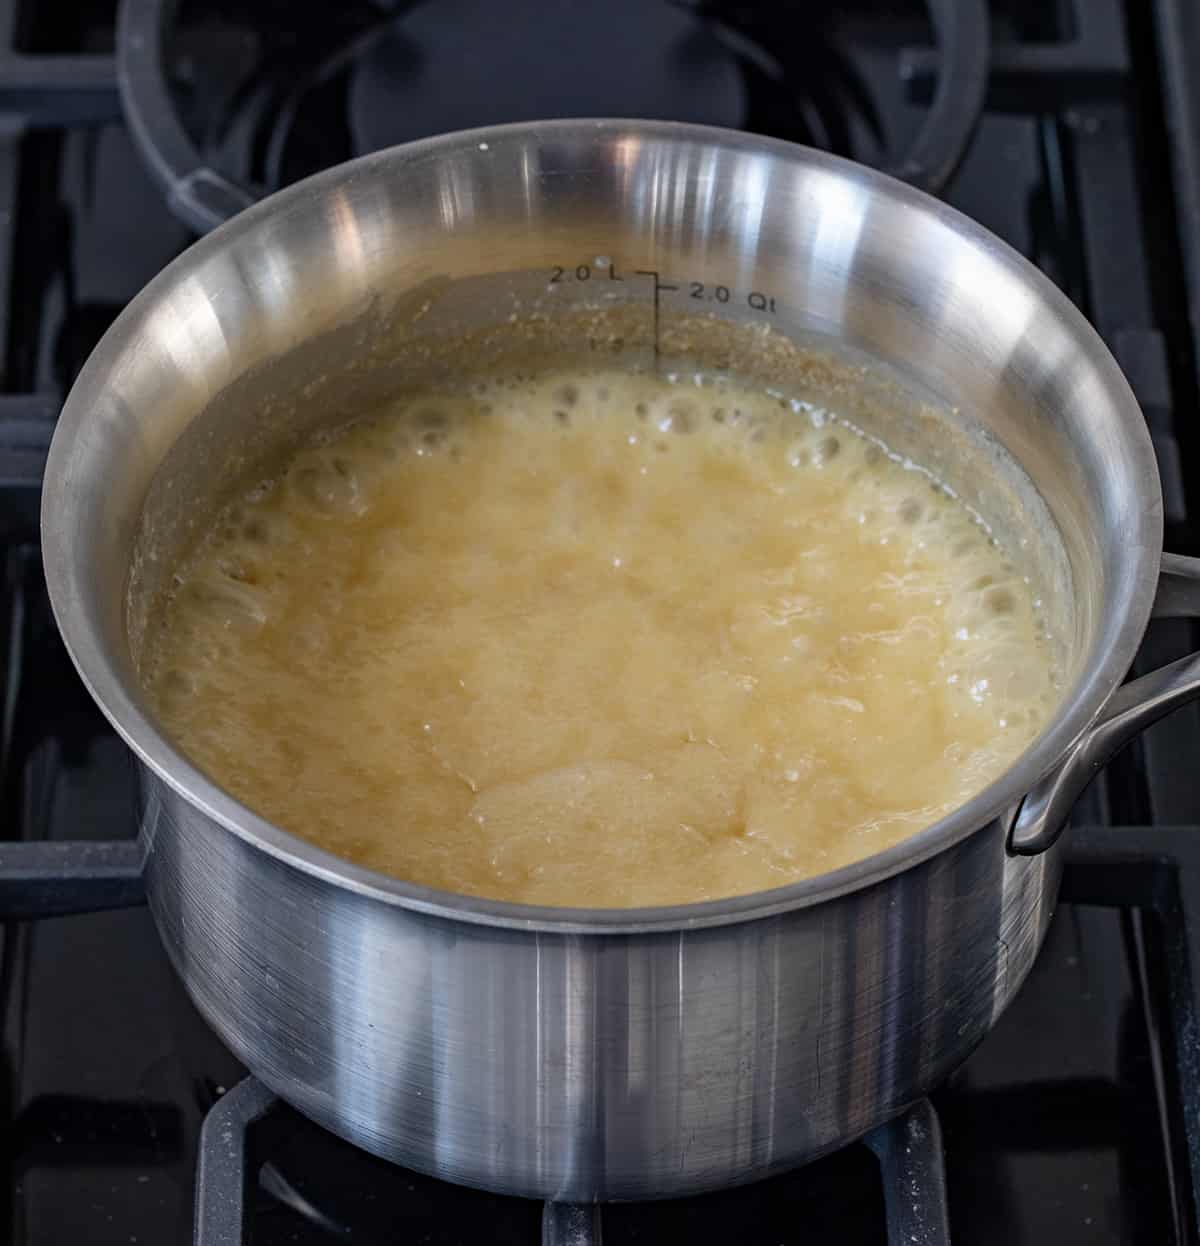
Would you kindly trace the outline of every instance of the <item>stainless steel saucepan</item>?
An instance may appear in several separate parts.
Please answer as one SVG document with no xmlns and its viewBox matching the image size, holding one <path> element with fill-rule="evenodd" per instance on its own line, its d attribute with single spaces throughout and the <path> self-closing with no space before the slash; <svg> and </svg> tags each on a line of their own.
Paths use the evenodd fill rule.
<svg viewBox="0 0 1200 1246">
<path fill-rule="evenodd" d="M 369 1150 L 442 1177 L 507 1192 L 568 1201 L 674 1195 L 763 1177 L 853 1138 L 919 1097 L 964 1059 L 1013 997 L 1040 948 L 1060 882 L 1058 834 L 1071 803 L 1098 767 L 1143 725 L 1200 691 L 1196 656 L 1120 687 L 1153 609 L 1190 614 L 1198 599 L 1196 564 L 1163 556 L 1160 486 L 1143 416 L 1111 356 L 1069 301 L 1026 262 L 971 221 L 907 186 L 842 160 L 758 137 L 670 124 L 559 121 L 455 134 L 368 156 L 281 192 L 202 239 L 150 284 L 108 331 L 70 393 L 51 448 L 42 512 L 45 573 L 61 632 L 90 691 L 141 762 L 147 892 L 167 950 L 201 1011 L 252 1072 L 313 1119 Z M 324 853 L 252 814 L 186 761 L 159 729 L 138 686 L 136 658 L 146 601 L 178 548 L 226 485 L 286 436 L 352 412 L 413 375 L 571 343 L 590 355 L 718 356 L 728 330 L 728 365 L 824 385 L 852 416 L 944 459 L 948 477 L 1021 548 L 1059 617 L 1067 685 L 1061 706 L 1038 741 L 977 799 L 902 844 L 844 869 L 769 892 L 677 908 L 596 911 L 525 907 L 447 894 L 378 875 Z"/>
</svg>

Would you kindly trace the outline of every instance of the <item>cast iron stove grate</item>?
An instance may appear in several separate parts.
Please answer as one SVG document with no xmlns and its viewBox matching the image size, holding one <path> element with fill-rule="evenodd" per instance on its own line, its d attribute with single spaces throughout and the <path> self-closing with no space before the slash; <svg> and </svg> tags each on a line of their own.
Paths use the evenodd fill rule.
<svg viewBox="0 0 1200 1246">
<path fill-rule="evenodd" d="M 0 2 L 0 525 L 4 546 L 0 647 L 7 649 L 0 786 L 9 841 L 0 846 L 0 972 L 7 1127 L 0 1142 L 0 1223 L 20 1242 L 181 1240 L 190 1231 L 194 1178 L 205 1174 L 196 1207 L 204 1240 L 240 1241 L 239 1201 L 253 1241 L 404 1240 L 529 1242 L 541 1233 L 542 1208 L 418 1178 L 351 1149 L 265 1096 L 224 1053 L 180 1085 L 161 1070 L 179 1062 L 174 1045 L 216 1043 L 185 1005 L 166 1001 L 173 986 L 143 909 L 141 895 L 138 848 L 103 841 L 131 825 L 134 803 L 119 747 L 78 688 L 48 620 L 34 536 L 43 455 L 64 388 L 119 306 L 187 240 L 143 176 L 122 120 L 116 10 L 52 0 Z M 1083 820 L 1157 825 L 1075 831 L 1059 917 L 1030 983 L 961 1074 L 932 1096 L 946 1142 L 923 1153 L 929 1174 L 942 1169 L 956 1242 L 1196 1242 L 1200 1059 L 1193 966 L 1197 965 L 1200 714 L 1187 711 L 1160 725 L 1084 799 Z M 1091 316 L 1120 359 L 1145 410 L 1163 471 L 1172 547 L 1194 553 L 1200 434 L 1180 413 L 1196 409 L 1200 302 L 1196 257 L 1200 115 L 1190 69 L 1200 49 L 1200 26 L 1190 1 L 992 0 L 987 91 L 956 96 L 956 131 L 974 141 L 947 194 L 1043 266 Z M 837 8 L 863 36 L 864 60 L 816 60 L 819 82 L 772 76 L 789 44 L 788 19 L 813 32 L 810 6 L 721 1 L 680 6 L 707 21 L 723 19 L 734 55 L 761 77 L 723 99 L 724 120 L 885 162 L 912 146 L 941 78 L 940 39 L 920 49 L 922 1 L 847 0 Z M 349 112 L 329 128 L 321 64 L 275 136 L 263 130 L 263 100 L 292 74 L 277 62 L 269 84 L 249 73 L 212 126 L 208 71 L 236 47 L 188 24 L 218 0 L 125 0 L 121 29 L 158 36 L 172 11 L 184 37 L 166 44 L 165 68 L 197 152 L 234 185 L 274 186 L 371 145 Z M 605 1207 L 600 1218 L 607 1241 L 729 1240 L 882 1242 L 899 1145 L 881 1162 L 860 1144 L 768 1183 L 679 1203 Z M 351 18 L 377 27 L 452 11 L 453 0 L 418 5 L 362 1 L 321 32 L 352 41 Z M 1158 624 L 1143 653 L 1148 667 L 1195 646 L 1183 624 Z M 594 1229 L 593 1213 L 561 1209 L 547 1217 L 560 1236 Z M 126 219 L 117 282 L 101 262 Z M 213 1141 L 234 1147 L 225 1188 Z M 105 1083 L 96 1071 L 106 1060 L 135 1074 Z M 930 1213 L 914 1232 L 941 1229 L 935 1182 Z M 256 1103 L 268 1109 L 245 1128 L 230 1119 Z M 347 61 L 329 80 L 339 91 L 358 70 Z M 374 1198 L 381 1204 L 365 1229 L 354 1214 Z M 164 1034 L 159 1014 L 175 1007 L 185 1016 Z M 875 1135 L 877 1144 L 903 1139 L 904 1123 Z M 445 1213 L 473 1208 L 461 1232 Z M 121 1045 L 145 1031 L 148 1053 Z M 907 129 L 880 136 L 908 108 Z"/>
<path fill-rule="evenodd" d="M 359 0 L 311 24 L 260 0 L 257 24 L 242 6 L 205 5 L 202 24 L 178 0 L 123 0 L 118 23 L 117 70 L 126 117 L 173 213 L 192 228 L 203 233 L 289 180 L 355 154 L 488 121 L 607 115 L 673 119 L 755 130 L 844 151 L 852 147 L 850 113 L 878 138 L 883 126 L 854 68 L 821 34 L 836 5 L 806 6 L 806 38 L 795 39 L 796 10 L 787 5 L 700 0 L 670 4 L 620 0 L 600 6 L 577 0 L 549 7 L 536 0 L 512 0 L 501 12 L 485 0 L 442 0 L 438 7 Z M 939 191 L 955 170 L 980 117 L 987 81 L 989 34 L 986 0 L 925 0 L 937 45 L 934 59 L 919 59 L 919 94 L 929 108 L 919 129 L 899 151 L 879 152 L 877 163 L 926 190 Z M 208 99 L 187 87 L 195 72 L 189 46 L 210 50 L 218 38 L 228 84 Z M 338 116 L 341 147 L 310 141 L 304 117 L 318 95 L 324 123 Z M 239 77 L 237 60 L 253 66 Z"/>
</svg>

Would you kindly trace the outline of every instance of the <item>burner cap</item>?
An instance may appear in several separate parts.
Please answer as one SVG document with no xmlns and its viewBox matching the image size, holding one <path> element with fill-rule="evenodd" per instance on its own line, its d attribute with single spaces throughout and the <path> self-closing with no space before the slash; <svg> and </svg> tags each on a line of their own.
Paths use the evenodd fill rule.
<svg viewBox="0 0 1200 1246">
<path fill-rule="evenodd" d="M 549 5 L 543 0 L 442 0 L 421 6 L 389 26 L 360 61 L 350 87 L 348 121 L 359 153 L 434 134 L 498 123 L 569 117 L 626 117 L 668 119 L 733 127 L 744 126 L 747 106 L 745 82 L 734 57 L 707 23 L 660 0 L 609 0 L 601 6 L 586 0 L 563 0 Z"/>
</svg>

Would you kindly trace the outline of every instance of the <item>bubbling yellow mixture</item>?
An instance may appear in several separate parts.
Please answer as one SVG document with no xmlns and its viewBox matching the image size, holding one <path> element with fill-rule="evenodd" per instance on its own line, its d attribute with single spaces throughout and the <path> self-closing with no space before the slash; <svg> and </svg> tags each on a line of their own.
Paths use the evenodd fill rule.
<svg viewBox="0 0 1200 1246">
<path fill-rule="evenodd" d="M 537 904 L 611 908 L 689 902 L 771 888 L 863 858 L 901 840 L 964 802 L 1005 769 L 1035 736 L 1056 700 L 1058 683 L 1029 584 L 977 518 L 925 472 L 817 408 L 715 377 L 599 371 L 512 378 L 406 399 L 300 449 L 281 472 L 230 504 L 180 568 L 150 631 L 142 673 L 161 720 L 186 753 L 229 792 L 282 827 L 363 866 L 451 891 Z"/>
</svg>

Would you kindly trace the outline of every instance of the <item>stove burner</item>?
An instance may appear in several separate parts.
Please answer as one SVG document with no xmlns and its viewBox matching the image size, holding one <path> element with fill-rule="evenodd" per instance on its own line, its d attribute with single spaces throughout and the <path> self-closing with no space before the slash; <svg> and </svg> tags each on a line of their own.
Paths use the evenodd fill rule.
<svg viewBox="0 0 1200 1246">
<path fill-rule="evenodd" d="M 830 4 L 808 8 L 714 0 L 618 0 L 602 6 L 577 0 L 555 6 L 524 0 L 501 6 L 482 0 L 452 0 L 402 5 L 398 16 L 363 0 L 351 0 L 330 25 L 271 20 L 275 0 L 258 0 L 252 14 L 232 9 L 208 35 L 222 50 L 203 77 L 229 78 L 212 91 L 214 115 L 183 125 L 176 89 L 180 28 L 174 0 L 122 0 L 117 31 L 119 84 L 130 128 L 177 217 L 202 233 L 272 189 L 354 154 L 428 135 L 489 124 L 559 116 L 645 117 L 741 127 L 852 154 L 850 118 L 878 139 L 883 129 L 856 71 L 834 44 L 837 10 Z M 889 171 L 927 190 L 938 191 L 956 167 L 978 122 L 986 88 L 989 43 L 986 0 L 925 0 L 937 37 L 940 71 L 924 123 L 908 151 L 883 160 Z"/>
<path fill-rule="evenodd" d="M 747 105 L 746 85 L 733 54 L 708 23 L 681 9 L 646 0 L 612 0 L 602 5 L 583 0 L 548 5 L 542 0 L 437 0 L 393 21 L 386 35 L 374 42 L 352 73 L 349 97 L 349 123 L 358 151 L 369 151 L 433 134 L 488 124 L 565 117 L 622 117 L 675 120 L 729 127 L 744 125 Z"/>
<path fill-rule="evenodd" d="M 249 1077 L 224 1096 L 207 1114 L 202 1130 L 197 1174 L 195 1246 L 235 1246 L 245 1240 L 247 1177 L 252 1174 L 255 1133 L 293 1115 L 266 1087 Z M 950 1246 L 941 1126 L 932 1105 L 924 1099 L 902 1116 L 874 1130 L 864 1141 L 877 1160 L 883 1187 L 888 1246 Z M 605 1216 L 618 1215 L 652 1218 L 663 1204 L 613 1205 L 609 1207 L 546 1203 L 541 1212 L 541 1246 L 600 1246 Z M 273 1162 L 262 1169 L 259 1183 L 286 1207 L 340 1235 L 351 1236 L 352 1230 L 324 1212 Z M 464 1189 L 456 1191 L 459 1200 L 507 1202 L 531 1209 L 534 1204 Z M 393 1168 L 397 1181 L 407 1178 L 410 1197 L 421 1203 L 420 1188 L 428 1179 Z M 651 1240 L 669 1240 L 669 1235 L 656 1235 L 650 1219 Z M 693 1200 L 702 1205 L 723 1195 L 710 1195 Z M 357 1186 L 353 1197 L 360 1200 L 364 1191 Z"/>
</svg>

